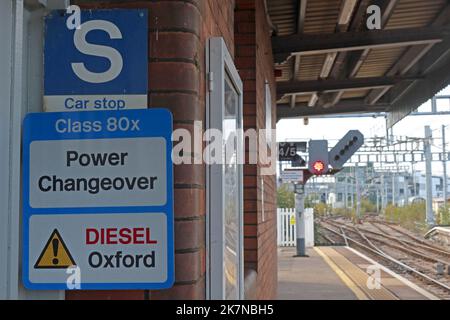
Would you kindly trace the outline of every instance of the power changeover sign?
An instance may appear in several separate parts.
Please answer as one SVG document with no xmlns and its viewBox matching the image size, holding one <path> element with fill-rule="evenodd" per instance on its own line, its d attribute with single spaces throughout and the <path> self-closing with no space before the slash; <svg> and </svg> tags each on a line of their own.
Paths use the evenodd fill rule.
<svg viewBox="0 0 450 320">
<path fill-rule="evenodd" d="M 23 277 L 25 286 L 30 289 L 56 290 L 81 289 L 159 289 L 171 287 L 174 279 L 173 186 L 171 152 L 172 115 L 166 110 L 162 109 L 95 112 L 36 113 L 27 115 L 24 121 L 23 148 L 23 164 L 24 256 Z"/>
</svg>

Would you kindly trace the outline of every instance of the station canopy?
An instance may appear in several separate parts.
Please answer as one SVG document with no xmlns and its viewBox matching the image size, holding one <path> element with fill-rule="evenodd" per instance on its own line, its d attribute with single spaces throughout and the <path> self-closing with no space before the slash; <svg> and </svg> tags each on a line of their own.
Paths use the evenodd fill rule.
<svg viewBox="0 0 450 320">
<path fill-rule="evenodd" d="M 450 1 L 444 0 L 267 0 L 269 19 L 273 26 L 272 42 L 275 68 L 277 76 L 277 119 L 341 114 L 386 113 L 388 127 L 392 126 L 431 98 L 450 83 Z M 366 21 L 374 22 L 373 5 L 380 9 L 379 29 L 370 29 Z"/>
</svg>

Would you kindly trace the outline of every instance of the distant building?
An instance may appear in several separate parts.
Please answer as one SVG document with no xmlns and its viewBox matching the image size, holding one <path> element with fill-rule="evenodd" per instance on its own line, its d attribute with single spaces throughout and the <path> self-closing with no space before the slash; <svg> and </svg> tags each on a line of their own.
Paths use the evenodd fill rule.
<svg viewBox="0 0 450 320">
<path fill-rule="evenodd" d="M 390 204 L 401 206 L 426 199 L 426 179 L 425 174 L 418 172 L 413 175 L 405 170 L 404 172 L 392 172 L 379 170 L 370 165 L 362 167 L 347 167 L 333 178 L 319 178 L 307 186 L 308 191 L 319 195 L 321 200 L 334 208 L 347 208 L 356 206 L 356 182 L 355 178 L 358 177 L 361 188 L 361 196 L 376 204 L 379 209 L 383 208 Z M 433 176 L 432 181 L 432 193 L 434 199 L 443 198 L 443 177 Z M 450 179 L 448 179 L 448 185 L 450 185 Z"/>
</svg>

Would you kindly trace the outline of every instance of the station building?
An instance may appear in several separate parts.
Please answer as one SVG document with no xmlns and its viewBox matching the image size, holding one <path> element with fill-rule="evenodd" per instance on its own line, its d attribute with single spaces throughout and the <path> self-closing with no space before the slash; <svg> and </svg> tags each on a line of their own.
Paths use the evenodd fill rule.
<svg viewBox="0 0 450 320">
<path fill-rule="evenodd" d="M 388 129 L 449 84 L 450 70 L 449 38 L 450 6 L 446 0 L 301 0 L 160 0 L 156 1 L 76 0 L 1 0 L 0 5 L 0 99 L 0 256 L 0 298 L 45 299 L 271 299 L 277 296 L 276 202 L 276 177 L 266 173 L 266 163 L 247 164 L 221 170 L 204 164 L 186 164 L 174 166 L 175 260 L 175 283 L 172 289 L 156 291 L 32 291 L 23 289 L 21 278 L 21 229 L 21 156 L 22 121 L 29 112 L 43 112 L 43 59 L 44 17 L 52 10 L 77 5 L 84 9 L 100 9 L 139 8 L 148 9 L 149 52 L 148 57 L 148 108 L 169 108 L 173 116 L 174 128 L 194 133 L 197 129 L 259 130 L 275 128 L 276 121 L 285 118 L 304 118 L 323 115 L 361 113 L 384 114 Z M 233 153 L 251 158 L 253 150 L 247 145 L 235 146 Z M 272 154 L 277 151 L 269 145 L 265 152 Z M 195 160 L 199 155 L 194 152 L 190 155 Z M 376 18 L 367 25 L 368 17 Z"/>
<path fill-rule="evenodd" d="M 271 38 L 272 30 L 265 0 L 108 1 L 10 0 L 0 2 L 0 31 L 4 44 L 0 50 L 1 66 L 1 97 L 4 102 L 0 110 L 2 156 L 0 162 L 1 190 L 10 190 L 1 194 L 1 250 L 9 258 L 1 260 L 0 298 L 114 299 L 242 299 L 274 299 L 277 291 L 276 229 L 276 190 L 275 175 L 261 175 L 261 164 L 246 165 L 229 173 L 213 188 L 207 184 L 209 169 L 205 164 L 174 165 L 175 260 L 175 285 L 170 290 L 152 291 L 101 291 L 31 292 L 21 286 L 19 246 L 20 222 L 20 151 L 21 121 L 27 112 L 43 112 L 42 92 L 43 72 L 42 68 L 43 17 L 52 9 L 64 9 L 70 4 L 78 5 L 83 9 L 148 8 L 149 51 L 148 62 L 148 107 L 153 108 L 167 108 L 173 113 L 174 129 L 184 128 L 193 134 L 197 125 L 203 131 L 213 126 L 220 128 L 225 120 L 238 130 L 274 128 L 276 121 L 275 101 L 276 97 Z M 226 231 L 225 216 L 231 219 L 234 226 L 233 235 L 219 243 L 210 241 L 215 235 Z M 235 99 L 237 105 L 229 105 L 217 95 L 224 91 Z M 232 211 L 224 212 L 230 205 Z"/>
</svg>

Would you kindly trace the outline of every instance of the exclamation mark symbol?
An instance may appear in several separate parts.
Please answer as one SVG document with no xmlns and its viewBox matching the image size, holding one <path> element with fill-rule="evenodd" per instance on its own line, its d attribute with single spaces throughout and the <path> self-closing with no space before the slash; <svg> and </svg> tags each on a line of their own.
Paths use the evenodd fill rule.
<svg viewBox="0 0 450 320">
<path fill-rule="evenodd" d="M 59 261 L 58 257 L 57 259 L 58 254 L 59 240 L 57 239 L 53 239 L 52 241 L 53 253 L 54 257 L 52 261 L 54 265 L 58 265 Z"/>
</svg>

